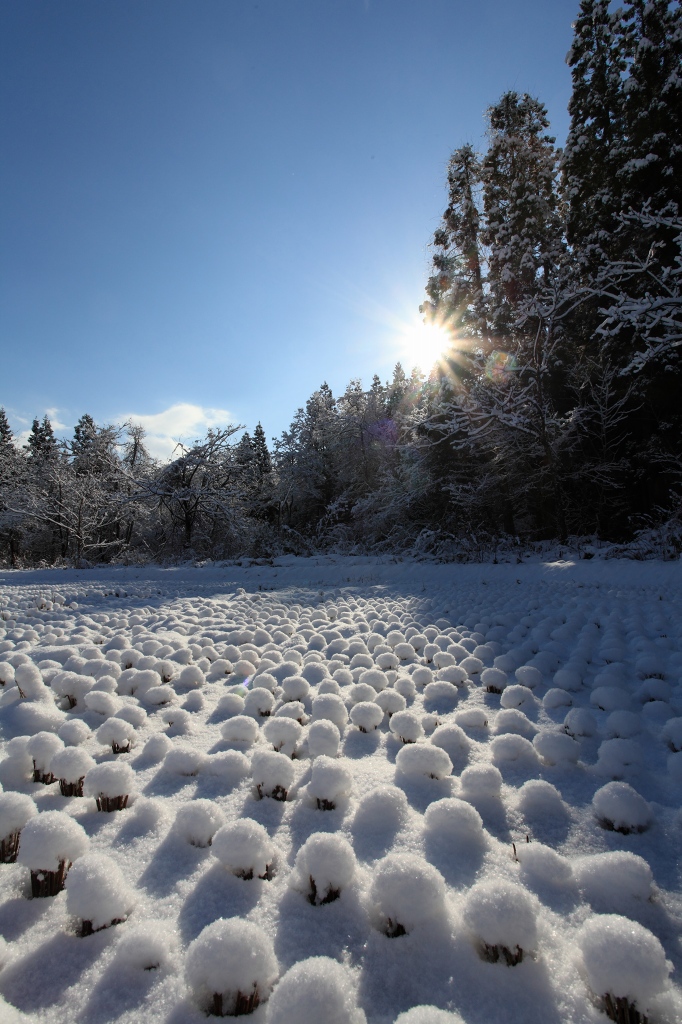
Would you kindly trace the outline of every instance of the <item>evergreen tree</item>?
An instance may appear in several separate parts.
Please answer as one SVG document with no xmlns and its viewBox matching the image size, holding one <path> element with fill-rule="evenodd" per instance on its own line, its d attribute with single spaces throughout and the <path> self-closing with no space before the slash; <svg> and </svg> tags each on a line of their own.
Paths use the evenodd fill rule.
<svg viewBox="0 0 682 1024">
<path fill-rule="evenodd" d="M 553 137 L 544 133 L 549 126 L 546 109 L 537 99 L 509 91 L 487 111 L 489 146 L 483 165 L 485 227 L 484 239 L 488 246 L 489 279 L 491 296 L 491 326 L 494 334 L 504 339 L 511 335 L 520 311 L 541 289 L 552 283 L 562 256 L 562 226 L 558 211 L 556 177 L 558 156 Z"/>
<path fill-rule="evenodd" d="M 12 445 L 13 439 L 13 434 L 9 423 L 6 414 L 4 407 L 0 407 L 0 448 Z"/>
<path fill-rule="evenodd" d="M 34 418 L 26 447 L 30 460 L 35 463 L 45 463 L 54 460 L 58 453 L 58 446 L 49 418 L 45 415 L 42 422 Z"/>
<path fill-rule="evenodd" d="M 258 474 L 262 478 L 272 472 L 272 462 L 265 435 L 262 425 L 259 421 L 255 428 L 252 441 Z"/>
<path fill-rule="evenodd" d="M 622 79 L 626 64 L 615 16 L 609 12 L 610 0 L 581 0 L 579 15 L 574 25 L 574 39 L 567 57 L 572 76 L 572 92 L 568 107 L 571 121 L 562 159 L 562 193 L 565 204 L 567 239 L 583 268 L 581 274 L 590 273 L 601 261 L 605 252 L 613 252 L 612 236 L 617 226 L 617 217 L 622 207 L 621 183 L 616 175 L 623 155 L 624 125 Z"/>
</svg>

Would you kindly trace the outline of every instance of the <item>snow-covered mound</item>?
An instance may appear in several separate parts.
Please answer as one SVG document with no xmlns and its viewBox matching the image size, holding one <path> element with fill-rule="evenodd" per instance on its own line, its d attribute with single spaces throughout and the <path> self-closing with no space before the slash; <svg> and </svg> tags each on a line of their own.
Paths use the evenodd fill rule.
<svg viewBox="0 0 682 1024">
<path fill-rule="evenodd" d="M 597 1024 L 605 1015 L 670 1024 L 682 1019 L 679 877 L 682 855 L 682 575 L 678 564 L 587 562 L 544 565 L 441 566 L 339 557 L 248 568 L 47 570 L 0 575 L 0 1001 L 0 1014 L 36 1023 L 200 1024 L 208 1014 L 251 1014 L 255 1024 L 501 1024 L 511 1016 L 530 1024 Z"/>
</svg>

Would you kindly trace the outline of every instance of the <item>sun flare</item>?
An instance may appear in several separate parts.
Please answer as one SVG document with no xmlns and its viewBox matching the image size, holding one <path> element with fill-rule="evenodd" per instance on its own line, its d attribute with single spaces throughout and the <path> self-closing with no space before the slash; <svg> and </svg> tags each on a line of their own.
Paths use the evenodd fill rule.
<svg viewBox="0 0 682 1024">
<path fill-rule="evenodd" d="M 401 343 L 401 357 L 409 368 L 416 366 L 426 373 L 440 360 L 452 343 L 452 335 L 446 326 L 432 321 L 419 321 L 409 326 L 402 334 Z"/>
</svg>

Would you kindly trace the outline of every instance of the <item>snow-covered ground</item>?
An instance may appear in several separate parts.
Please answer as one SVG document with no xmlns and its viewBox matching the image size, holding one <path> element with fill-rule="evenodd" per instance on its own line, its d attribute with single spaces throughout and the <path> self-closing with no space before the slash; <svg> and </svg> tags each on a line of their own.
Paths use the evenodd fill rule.
<svg viewBox="0 0 682 1024">
<path fill-rule="evenodd" d="M 200 1022 L 209 1006 L 226 1013 L 258 1001 L 253 1024 L 393 1024 L 604 1021 L 602 997 L 627 998 L 656 1023 L 682 1020 L 680 863 L 682 858 L 682 572 L 679 564 L 600 561 L 523 565 L 432 565 L 365 558 L 285 559 L 273 566 L 0 572 L 0 843 L 20 830 L 18 860 L 0 865 L 0 977 L 0 1018 L 54 1022 Z M 29 898 L 61 860 L 74 862 L 57 896 Z M 63 796 L 50 768 L 70 792 L 84 779 L 84 796 Z"/>
</svg>

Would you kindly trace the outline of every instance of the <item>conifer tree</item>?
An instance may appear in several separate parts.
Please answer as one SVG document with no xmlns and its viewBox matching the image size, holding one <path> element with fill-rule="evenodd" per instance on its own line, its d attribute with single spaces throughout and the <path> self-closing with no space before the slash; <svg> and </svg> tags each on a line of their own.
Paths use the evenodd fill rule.
<svg viewBox="0 0 682 1024">
<path fill-rule="evenodd" d="M 262 425 L 259 421 L 255 428 L 252 441 L 258 474 L 262 478 L 272 472 L 272 462 L 265 435 Z"/>
<path fill-rule="evenodd" d="M 13 434 L 9 423 L 6 414 L 4 407 L 0 407 L 0 447 L 3 447 L 11 445 L 13 441 Z"/>
<path fill-rule="evenodd" d="M 30 460 L 35 463 L 46 463 L 55 459 L 58 452 L 58 446 L 49 417 L 44 415 L 42 422 L 34 418 L 26 447 Z"/>
</svg>

